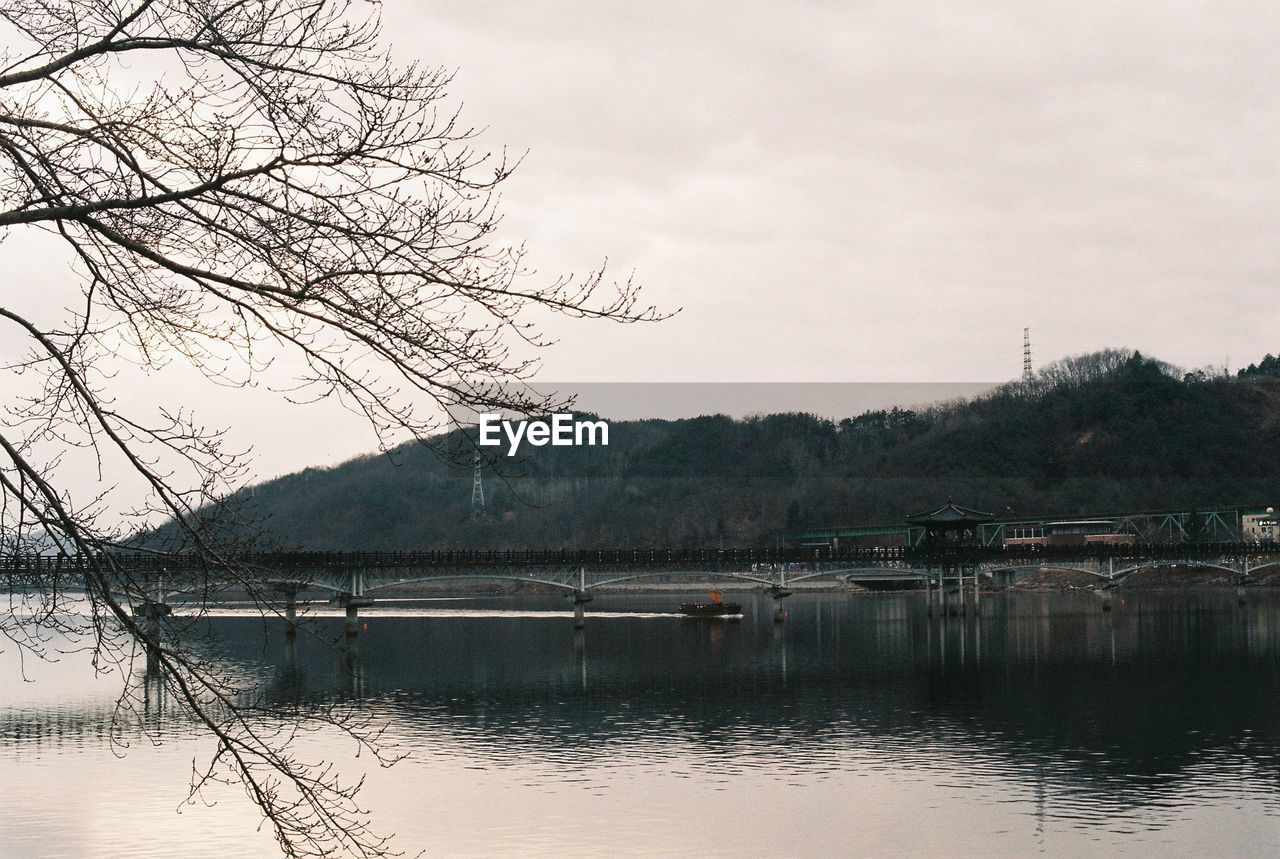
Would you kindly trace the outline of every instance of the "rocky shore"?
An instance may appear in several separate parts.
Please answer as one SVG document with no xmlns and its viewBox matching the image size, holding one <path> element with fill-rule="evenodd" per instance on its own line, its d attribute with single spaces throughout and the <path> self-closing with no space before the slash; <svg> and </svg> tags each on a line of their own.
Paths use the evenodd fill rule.
<svg viewBox="0 0 1280 859">
<path fill-rule="evenodd" d="M 1203 567 L 1174 564 L 1141 570 L 1126 577 L 1118 583 L 1118 587 L 1128 590 L 1170 590 L 1235 587 L 1235 575 L 1229 571 Z M 1007 590 L 1033 592 L 1083 590 L 1095 588 L 1101 580 L 1090 574 L 1075 570 L 1047 568 L 1030 574 L 1010 586 Z M 1280 564 L 1262 568 L 1249 576 L 1248 587 L 1280 587 Z"/>
</svg>

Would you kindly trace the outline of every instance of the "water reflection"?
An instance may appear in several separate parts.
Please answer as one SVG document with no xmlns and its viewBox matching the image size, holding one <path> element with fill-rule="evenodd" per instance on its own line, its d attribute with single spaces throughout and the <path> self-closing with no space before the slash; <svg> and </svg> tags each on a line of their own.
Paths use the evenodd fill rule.
<svg viewBox="0 0 1280 859">
<path fill-rule="evenodd" d="M 851 725 L 870 735 L 950 734 L 1016 761 L 1050 756 L 1076 767 L 1084 783 L 1106 782 L 1110 791 L 1147 786 L 1151 778 L 1176 777 L 1214 741 L 1272 764 L 1278 732 L 1270 714 L 1276 705 L 1277 605 L 1241 610 L 1197 598 L 1136 600 L 1124 611 L 1100 613 L 1090 600 L 1035 595 L 1013 600 L 988 600 L 984 616 L 924 619 L 912 598 L 813 599 L 793 604 L 787 624 L 768 623 L 767 612 L 755 612 L 744 621 L 596 622 L 577 632 L 557 618 L 516 622 L 467 619 L 371 618 L 365 634 L 335 654 L 315 638 L 292 644 L 273 632 L 250 652 L 230 630 L 240 621 L 225 620 L 229 653 L 245 661 L 278 657 L 279 694 L 367 699 L 403 720 L 439 719 L 444 726 L 490 726 L 492 745 L 562 742 L 566 735 L 597 741 L 625 740 L 637 725 L 676 723 L 709 746 L 723 746 L 752 731 L 785 733 L 790 743 L 822 743 Z M 615 711 L 625 701 L 626 719 Z"/>
<path fill-rule="evenodd" d="M 1040 847 L 1074 851 L 1116 845 L 1174 828 L 1183 847 L 1258 843 L 1277 834 L 1277 756 L 1280 751 L 1280 601 L 1262 596 L 1245 606 L 1201 595 L 1128 597 L 1104 613 L 1093 596 L 1024 595 L 983 599 L 981 615 L 927 618 L 918 596 L 796 595 L 784 624 L 773 624 L 768 597 L 747 601 L 743 620 L 698 621 L 665 616 L 671 597 L 606 596 L 593 603 L 585 630 L 575 630 L 557 602 L 521 601 L 521 616 L 466 615 L 467 605 L 454 606 L 449 615 L 366 613 L 361 635 L 343 641 L 340 620 L 320 619 L 315 634 L 292 635 L 249 618 L 221 617 L 210 622 L 228 660 L 271 677 L 264 693 L 276 701 L 351 699 L 373 709 L 412 757 L 387 776 L 383 810 L 410 839 L 433 829 L 399 794 L 433 789 L 438 817 L 479 818 L 462 804 L 476 785 L 502 784 L 483 813 L 502 813 L 504 831 L 458 829 L 434 847 L 445 852 L 523 847 L 537 853 L 549 809 L 591 809 L 589 819 L 556 818 L 584 852 L 610 845 L 604 833 L 626 830 L 654 849 L 716 848 L 716 843 L 664 841 L 668 834 L 726 806 L 717 791 L 751 805 L 780 791 L 818 791 L 833 820 L 797 831 L 798 842 L 775 841 L 741 819 L 742 839 L 718 844 L 724 852 L 821 852 L 839 844 L 854 850 L 980 849 L 1010 854 Z M 18 761 L 34 740 L 45 750 L 97 743 L 108 733 L 113 708 L 100 702 L 51 709 L 13 703 L 0 708 L 0 755 Z M 928 824 L 878 836 L 836 825 L 868 798 L 869 786 L 905 805 L 877 811 L 884 819 L 921 814 Z M 164 696 L 146 683 L 147 718 L 166 720 Z M 632 801 L 601 810 L 596 798 L 612 792 Z M 700 800 L 686 797 L 681 783 L 698 785 Z"/>
</svg>

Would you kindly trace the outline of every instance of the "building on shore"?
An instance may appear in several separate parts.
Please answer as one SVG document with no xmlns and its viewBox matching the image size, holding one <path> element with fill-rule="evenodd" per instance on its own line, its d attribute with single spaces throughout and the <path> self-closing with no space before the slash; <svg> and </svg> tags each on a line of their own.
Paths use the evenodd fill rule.
<svg viewBox="0 0 1280 859">
<path fill-rule="evenodd" d="M 1252 510 L 1242 513 L 1242 532 L 1245 539 L 1250 541 L 1259 542 L 1267 541 L 1280 542 L 1280 516 L 1276 512 L 1275 508 L 1270 506 L 1262 510 Z"/>
<path fill-rule="evenodd" d="M 1128 512 L 1083 515 L 1075 518 L 1055 517 L 1004 518 L 980 524 L 977 535 L 982 545 L 1064 545 L 1198 542 L 1207 541 L 1280 541 L 1280 516 L 1273 507 L 1240 507 Z M 924 536 L 925 528 L 908 522 L 903 524 L 865 525 L 805 529 L 777 533 L 775 539 L 776 544 L 800 547 L 887 547 L 916 545 Z"/>
</svg>

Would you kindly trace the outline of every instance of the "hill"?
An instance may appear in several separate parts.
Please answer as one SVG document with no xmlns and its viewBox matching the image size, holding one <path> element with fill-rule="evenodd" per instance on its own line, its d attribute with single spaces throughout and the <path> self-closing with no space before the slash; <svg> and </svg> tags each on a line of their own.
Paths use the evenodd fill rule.
<svg viewBox="0 0 1280 859">
<path fill-rule="evenodd" d="M 242 516 L 257 521 L 267 544 L 322 550 L 385 549 L 742 545 L 758 543 L 779 529 L 891 521 L 950 497 L 995 513 L 1069 515 L 1094 511 L 1280 502 L 1280 380 L 1265 371 L 1232 376 L 1180 372 L 1165 364 L 1121 349 L 1057 361 L 1028 383 L 1012 383 L 972 401 L 908 410 L 873 411 L 837 422 L 805 414 L 777 414 L 738 420 L 719 415 L 689 419 L 613 422 L 608 448 L 522 448 L 532 454 L 485 471 L 486 517 L 472 520 L 470 456 L 458 435 L 441 436 L 432 447 L 407 445 L 387 455 L 366 456 L 329 469 L 310 469 L 253 487 L 235 499 Z"/>
</svg>

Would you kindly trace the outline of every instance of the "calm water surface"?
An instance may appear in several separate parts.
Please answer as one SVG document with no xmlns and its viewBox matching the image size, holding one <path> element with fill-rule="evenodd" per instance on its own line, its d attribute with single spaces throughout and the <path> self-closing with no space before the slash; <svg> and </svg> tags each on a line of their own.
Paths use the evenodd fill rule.
<svg viewBox="0 0 1280 859">
<path fill-rule="evenodd" d="M 786 624 L 772 624 L 767 599 L 747 596 L 741 621 L 695 621 L 669 615 L 680 595 L 607 595 L 591 603 L 586 634 L 574 634 L 564 602 L 543 597 L 421 602 L 368 610 L 357 648 L 338 652 L 303 634 L 290 650 L 281 629 L 232 611 L 211 621 L 229 660 L 266 682 L 271 694 L 357 700 L 388 725 L 388 740 L 409 756 L 391 769 L 370 768 L 363 801 L 408 854 L 660 854 L 763 855 L 931 854 L 1257 855 L 1280 842 L 1280 599 L 1263 594 L 1241 609 L 1231 596 L 1138 594 L 1105 615 L 1091 596 L 1011 594 L 985 600 L 981 618 L 929 620 L 921 596 L 810 594 L 792 597 Z M 10 647 L 0 655 L 0 856 L 267 856 L 274 845 L 239 792 L 226 791 L 213 806 L 183 804 L 193 761 L 206 759 L 212 747 L 161 698 L 149 702 L 155 745 L 130 724 L 112 723 L 118 677 L 91 678 L 78 656 L 21 673 Z M 336 758 L 351 777 L 366 771 L 369 761 L 335 738 L 307 751 Z M 336 634 L 338 619 L 317 621 Z"/>
</svg>

